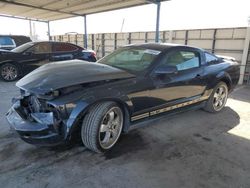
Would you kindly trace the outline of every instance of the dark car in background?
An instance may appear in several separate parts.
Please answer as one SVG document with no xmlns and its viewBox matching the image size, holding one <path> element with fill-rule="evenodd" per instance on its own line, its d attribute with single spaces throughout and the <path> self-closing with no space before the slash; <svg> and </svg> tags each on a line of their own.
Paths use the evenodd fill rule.
<svg viewBox="0 0 250 188">
<path fill-rule="evenodd" d="M 163 44 L 141 44 L 127 46 L 117 50 L 95 63 L 89 63 L 76 60 L 72 61 L 51 63 L 37 69 L 17 82 L 17 87 L 21 89 L 20 97 L 13 100 L 13 105 L 7 114 L 7 119 L 23 140 L 29 143 L 40 145 L 54 145 L 71 139 L 78 135 L 86 147 L 96 152 L 104 152 L 111 149 L 120 137 L 121 131 L 125 132 L 153 118 L 190 109 L 202 108 L 209 112 L 215 113 L 221 111 L 226 103 L 228 95 L 235 87 L 239 79 L 239 67 L 237 62 L 222 59 L 202 49 L 187 46 Z"/>
<path fill-rule="evenodd" d="M 28 73 L 32 71 L 40 66 L 50 62 L 68 60 L 75 59 L 84 60 L 92 62 L 96 62 L 96 54 L 94 51 L 85 49 L 79 46 L 70 43 L 60 42 L 44 41 L 46 42 L 30 42 L 22 45 L 10 51 L 0 50 L 0 77 L 5 81 L 13 81 Z"/>
<path fill-rule="evenodd" d="M 32 42 L 31 41 L 30 37 L 25 36 L 21 35 L 0 35 L 0 49 L 7 50 L 11 50 L 19 46 L 28 42 Z"/>
</svg>

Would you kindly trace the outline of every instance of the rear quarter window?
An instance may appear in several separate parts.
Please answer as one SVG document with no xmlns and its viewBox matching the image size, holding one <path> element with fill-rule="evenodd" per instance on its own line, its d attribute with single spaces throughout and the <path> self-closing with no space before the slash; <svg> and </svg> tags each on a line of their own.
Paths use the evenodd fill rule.
<svg viewBox="0 0 250 188">
<path fill-rule="evenodd" d="M 205 54 L 206 62 L 207 64 L 212 63 L 214 63 L 219 62 L 219 58 L 218 58 L 215 56 L 211 54 L 206 52 Z"/>
<path fill-rule="evenodd" d="M 53 44 L 53 52 L 71 52 L 79 50 L 77 49 L 79 48 L 71 44 L 57 43 L 55 44 Z"/>
</svg>

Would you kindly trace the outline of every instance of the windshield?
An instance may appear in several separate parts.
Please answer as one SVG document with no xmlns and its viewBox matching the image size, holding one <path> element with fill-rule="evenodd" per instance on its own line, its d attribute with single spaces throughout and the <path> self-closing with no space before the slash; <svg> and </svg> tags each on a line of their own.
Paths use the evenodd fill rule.
<svg viewBox="0 0 250 188">
<path fill-rule="evenodd" d="M 19 53 L 23 52 L 34 45 L 34 43 L 33 42 L 29 42 L 27 43 L 26 43 L 16 48 L 15 48 L 12 50 L 11 51 Z"/>
<path fill-rule="evenodd" d="M 152 63 L 156 57 L 157 55 L 161 53 L 161 51 L 135 47 L 129 47 L 125 48 L 122 48 L 117 50 L 98 61 L 98 63 L 100 63 L 112 66 L 118 68 L 123 69 L 129 72 L 141 72 L 148 68 Z"/>
</svg>

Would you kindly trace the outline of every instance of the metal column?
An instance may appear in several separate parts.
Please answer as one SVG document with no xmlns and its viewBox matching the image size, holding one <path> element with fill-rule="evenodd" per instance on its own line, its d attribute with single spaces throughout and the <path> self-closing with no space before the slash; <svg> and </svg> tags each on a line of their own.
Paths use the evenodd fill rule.
<svg viewBox="0 0 250 188">
<path fill-rule="evenodd" d="M 161 2 L 158 0 L 157 2 L 156 0 L 157 10 L 156 25 L 156 29 L 155 42 L 159 42 L 160 32 L 159 31 L 160 13 Z"/>
<path fill-rule="evenodd" d="M 239 84 L 243 84 L 245 71 L 246 69 L 248 57 L 248 54 L 250 46 L 250 20 L 249 22 L 249 26 L 247 28 L 245 41 L 243 53 L 240 67 L 240 73 Z"/>
<path fill-rule="evenodd" d="M 30 19 L 29 21 L 29 25 L 30 35 L 31 41 L 33 39 L 32 30 L 32 23 Z"/>
<path fill-rule="evenodd" d="M 50 29 L 50 22 L 48 20 L 47 24 L 48 28 L 48 40 L 50 41 L 51 40 Z"/>
<path fill-rule="evenodd" d="M 88 41 L 87 32 L 87 22 L 86 15 L 82 16 L 84 17 L 84 48 L 88 49 L 87 48 L 88 44 L 87 41 L 88 43 L 87 39 Z"/>
</svg>

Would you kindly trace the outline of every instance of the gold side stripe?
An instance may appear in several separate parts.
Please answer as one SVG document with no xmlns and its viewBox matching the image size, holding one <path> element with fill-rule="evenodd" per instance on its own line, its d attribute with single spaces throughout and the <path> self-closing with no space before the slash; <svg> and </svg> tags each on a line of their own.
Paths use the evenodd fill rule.
<svg viewBox="0 0 250 188">
<path fill-rule="evenodd" d="M 146 113 L 145 113 L 135 116 L 134 116 L 130 119 L 133 121 L 147 117 L 149 117 L 149 112 L 148 112 Z"/>
<path fill-rule="evenodd" d="M 151 116 L 155 115 L 169 111 L 179 108 L 193 104 L 200 102 L 209 98 L 209 96 L 202 96 L 201 98 L 186 102 L 178 104 L 172 106 L 159 109 L 149 112 L 134 116 L 131 119 L 131 121 L 135 121 L 141 119 Z"/>
</svg>

